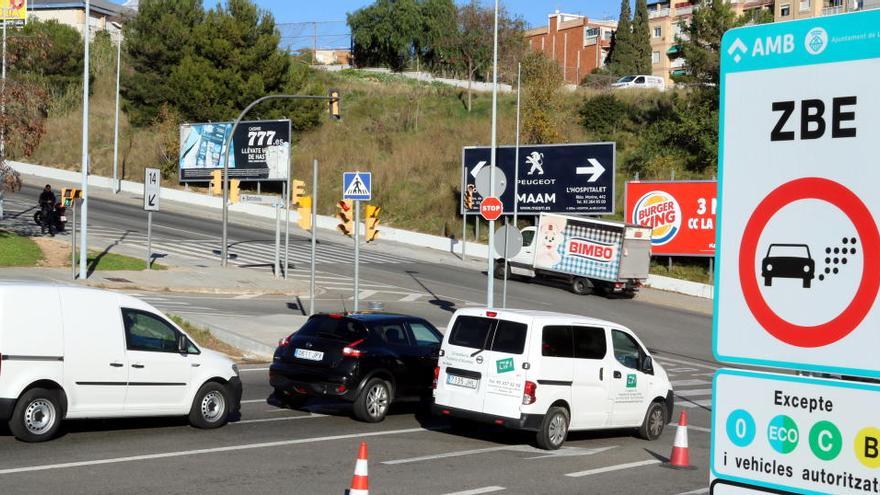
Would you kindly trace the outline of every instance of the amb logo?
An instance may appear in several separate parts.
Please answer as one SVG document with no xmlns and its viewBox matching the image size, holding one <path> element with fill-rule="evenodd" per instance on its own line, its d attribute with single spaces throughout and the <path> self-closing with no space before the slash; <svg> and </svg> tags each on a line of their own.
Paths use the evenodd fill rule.
<svg viewBox="0 0 880 495">
<path fill-rule="evenodd" d="M 566 249 L 566 253 L 573 256 L 603 263 L 609 263 L 615 260 L 616 250 L 614 245 L 602 243 L 582 238 L 572 238 L 567 241 Z"/>
<path fill-rule="evenodd" d="M 682 210 L 676 199 L 664 191 L 652 191 L 642 196 L 636 203 L 631 219 L 632 223 L 652 228 L 652 245 L 657 246 L 665 245 L 673 240 L 680 231 L 682 218 Z"/>
</svg>

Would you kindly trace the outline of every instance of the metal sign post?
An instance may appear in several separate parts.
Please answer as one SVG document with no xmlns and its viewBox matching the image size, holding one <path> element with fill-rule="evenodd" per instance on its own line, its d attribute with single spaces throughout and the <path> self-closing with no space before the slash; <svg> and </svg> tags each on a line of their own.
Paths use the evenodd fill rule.
<svg viewBox="0 0 880 495">
<path fill-rule="evenodd" d="M 280 256 L 281 234 L 281 205 L 277 203 L 275 205 L 276 220 L 275 239 L 274 276 L 276 280 L 280 278 Z"/>
<path fill-rule="evenodd" d="M 144 209 L 147 213 L 147 237 L 146 270 L 151 270 L 152 251 L 151 247 L 152 241 L 152 213 L 159 210 L 160 183 L 161 177 L 159 169 L 151 168 L 145 169 L 144 190 Z"/>
<path fill-rule="evenodd" d="M 360 233 L 360 201 L 357 199 L 354 203 L 354 210 L 355 212 L 354 221 L 354 285 L 353 312 L 358 312 L 359 308 L 359 255 Z"/>
<path fill-rule="evenodd" d="M 518 193 L 519 177 L 519 159 L 520 137 L 521 81 L 521 64 L 518 64 L 517 93 L 516 120 L 516 142 L 515 147 L 514 190 L 513 223 L 513 228 L 518 230 L 518 203 L 519 197 Z M 509 276 L 509 259 L 505 255 L 504 262 L 504 271 L 502 301 L 502 308 L 506 308 L 508 280 Z M 506 232 L 504 251 L 508 250 L 507 242 L 509 241 L 509 236 Z M 505 220 L 505 228 L 508 224 Z"/>
<path fill-rule="evenodd" d="M 76 281 L 77 275 L 77 261 L 76 257 L 77 247 L 77 231 L 76 208 L 76 199 L 72 199 L 71 203 L 72 209 L 72 221 L 71 246 L 71 257 L 72 279 Z"/>
<path fill-rule="evenodd" d="M 343 172 L 343 199 L 354 201 L 354 230 L 353 234 L 354 242 L 354 284 L 353 311 L 357 312 L 359 308 L 359 271 L 360 227 L 360 201 L 370 201 L 372 197 L 372 182 L 371 173 L 367 172 Z"/>
<path fill-rule="evenodd" d="M 316 158 L 313 162 L 312 206 L 311 215 L 312 215 L 311 230 L 311 253 L 310 276 L 310 292 L 309 298 L 310 302 L 309 315 L 315 314 L 315 294 L 316 272 L 316 255 L 317 233 L 317 215 L 318 193 L 318 161 Z"/>
<path fill-rule="evenodd" d="M 88 211 L 88 178 L 90 161 L 89 152 L 89 109 L 90 75 L 89 63 L 90 59 L 90 0 L 85 1 L 85 12 L 83 29 L 84 35 L 83 101 L 81 175 L 83 193 L 80 241 L 79 275 L 82 280 L 86 279 L 88 275 L 87 269 L 88 255 L 87 247 Z"/>
</svg>

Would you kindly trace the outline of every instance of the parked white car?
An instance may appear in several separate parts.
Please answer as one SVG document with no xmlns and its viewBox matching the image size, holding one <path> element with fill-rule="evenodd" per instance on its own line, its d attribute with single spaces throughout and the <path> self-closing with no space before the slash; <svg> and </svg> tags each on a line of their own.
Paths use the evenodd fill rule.
<svg viewBox="0 0 880 495">
<path fill-rule="evenodd" d="M 435 375 L 433 413 L 440 415 L 497 424 L 510 428 L 537 431 L 537 446 L 551 451 L 562 446 L 568 431 L 635 427 L 642 438 L 653 440 L 659 437 L 671 415 L 674 401 L 672 387 L 662 366 L 654 361 L 638 338 L 629 329 L 614 323 L 580 316 L 536 311 L 468 308 L 456 311 L 445 334 Z"/>
<path fill-rule="evenodd" d="M 214 429 L 225 424 L 231 414 L 239 410 L 242 388 L 237 366 L 228 358 L 211 350 L 199 348 L 188 335 L 153 307 L 133 297 L 102 290 L 41 284 L 0 284 L 0 420 L 7 421 L 11 432 L 20 440 L 32 442 L 48 440 L 56 434 L 62 419 L 188 415 L 192 426 Z"/>
<path fill-rule="evenodd" d="M 619 80 L 611 85 L 612 89 L 656 89 L 662 91 L 666 90 L 666 86 L 664 78 L 656 76 L 646 75 L 632 75 L 620 78 Z"/>
</svg>

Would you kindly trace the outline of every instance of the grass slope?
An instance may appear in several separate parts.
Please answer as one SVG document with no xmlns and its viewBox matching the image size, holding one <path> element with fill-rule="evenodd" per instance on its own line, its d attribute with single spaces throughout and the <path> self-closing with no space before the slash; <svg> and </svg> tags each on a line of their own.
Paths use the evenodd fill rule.
<svg viewBox="0 0 880 495">
<path fill-rule="evenodd" d="M 0 267 L 26 267 L 35 266 L 43 257 L 43 253 L 37 244 L 29 238 L 5 231 L 0 231 Z"/>
</svg>

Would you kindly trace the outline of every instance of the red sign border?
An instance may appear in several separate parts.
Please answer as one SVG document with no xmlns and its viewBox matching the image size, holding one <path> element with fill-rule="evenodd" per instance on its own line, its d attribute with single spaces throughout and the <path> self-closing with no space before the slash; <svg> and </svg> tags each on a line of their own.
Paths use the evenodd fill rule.
<svg viewBox="0 0 880 495">
<path fill-rule="evenodd" d="M 857 195 L 840 183 L 822 178 L 808 177 L 791 181 L 776 188 L 759 203 L 746 225 L 741 240 L 739 256 L 739 278 L 746 304 L 759 324 L 774 337 L 793 346 L 807 348 L 823 347 L 839 341 L 851 333 L 864 319 L 873 306 L 880 287 L 880 256 L 870 254 L 880 252 L 880 233 L 870 211 Z M 842 313 L 828 322 L 814 326 L 803 326 L 794 324 L 783 319 L 770 308 L 760 291 L 754 263 L 756 258 L 759 238 L 772 217 L 786 205 L 802 199 L 816 199 L 830 203 L 845 213 L 853 223 L 861 240 L 864 265 L 859 287 L 852 301 Z"/>
</svg>

